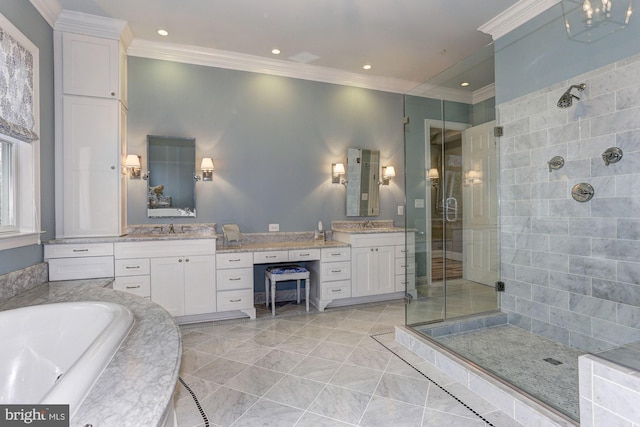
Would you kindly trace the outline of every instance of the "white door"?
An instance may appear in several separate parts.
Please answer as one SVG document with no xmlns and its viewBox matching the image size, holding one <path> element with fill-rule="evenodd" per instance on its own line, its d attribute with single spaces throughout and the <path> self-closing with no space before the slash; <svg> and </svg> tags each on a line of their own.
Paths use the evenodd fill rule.
<svg viewBox="0 0 640 427">
<path fill-rule="evenodd" d="M 463 277 L 468 280 L 492 286 L 497 276 L 498 261 L 497 246 L 497 215 L 498 211 L 497 188 L 496 140 L 494 134 L 495 120 L 463 131 L 463 159 L 464 183 L 462 192 L 463 196 Z"/>
<path fill-rule="evenodd" d="M 390 293 L 395 291 L 395 246 L 381 246 L 374 248 L 374 267 L 375 275 L 377 278 L 377 286 L 372 293 L 377 294 L 381 294 Z"/>
</svg>

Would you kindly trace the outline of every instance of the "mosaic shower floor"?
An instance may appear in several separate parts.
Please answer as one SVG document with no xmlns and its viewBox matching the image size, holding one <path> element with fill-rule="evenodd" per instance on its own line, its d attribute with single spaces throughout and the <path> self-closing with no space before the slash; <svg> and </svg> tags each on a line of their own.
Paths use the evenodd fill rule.
<svg viewBox="0 0 640 427">
<path fill-rule="evenodd" d="M 436 338 L 434 339 L 471 361 L 507 380 L 519 388 L 556 408 L 575 420 L 579 420 L 578 365 L 578 356 L 586 353 L 528 332 L 512 325 L 502 325 L 454 335 Z"/>
</svg>

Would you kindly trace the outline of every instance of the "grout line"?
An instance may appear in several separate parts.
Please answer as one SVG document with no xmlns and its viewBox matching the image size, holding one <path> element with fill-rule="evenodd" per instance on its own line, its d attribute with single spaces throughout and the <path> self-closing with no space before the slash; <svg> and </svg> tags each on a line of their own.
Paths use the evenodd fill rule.
<svg viewBox="0 0 640 427">
<path fill-rule="evenodd" d="M 384 335 L 388 335 L 394 333 L 392 332 L 380 334 L 370 336 L 386 349 L 415 370 L 436 386 L 458 402 L 491 427 L 495 427 L 491 422 L 486 419 L 480 414 L 469 406 L 464 402 L 428 376 L 422 372 L 401 356 L 388 347 L 375 337 Z M 425 409 L 426 411 L 426 404 Z"/>
</svg>

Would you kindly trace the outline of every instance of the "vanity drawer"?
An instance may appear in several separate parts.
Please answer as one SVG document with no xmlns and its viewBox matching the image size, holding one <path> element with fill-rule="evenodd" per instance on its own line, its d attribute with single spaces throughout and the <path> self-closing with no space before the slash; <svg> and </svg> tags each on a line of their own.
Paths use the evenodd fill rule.
<svg viewBox="0 0 640 427">
<path fill-rule="evenodd" d="M 346 261 L 350 260 L 350 247 L 340 247 L 338 248 L 323 248 L 321 251 L 321 258 L 322 262 L 342 261 Z"/>
<path fill-rule="evenodd" d="M 217 271 L 216 280 L 217 291 L 222 291 L 253 288 L 253 268 L 240 268 L 236 269 L 225 269 Z"/>
<path fill-rule="evenodd" d="M 123 276 L 127 276 L 150 275 L 150 264 L 148 258 L 142 258 L 138 259 L 133 259 L 115 260 L 115 277 Z"/>
<path fill-rule="evenodd" d="M 351 283 L 348 279 L 344 281 L 339 281 L 326 283 L 322 282 L 322 291 L 321 300 L 333 300 L 343 298 L 347 298 L 351 297 Z"/>
<path fill-rule="evenodd" d="M 114 277 L 114 260 L 112 256 L 101 257 L 95 256 L 94 257 L 74 258 L 63 258 L 49 259 L 49 281 L 69 280 L 99 278 Z"/>
<path fill-rule="evenodd" d="M 254 252 L 253 256 L 254 264 L 274 263 L 279 262 L 285 262 L 289 261 L 288 251 L 266 251 L 264 252 Z"/>
<path fill-rule="evenodd" d="M 415 260 L 402 258 L 395 258 L 395 270 L 396 274 L 405 274 L 405 266 L 406 268 L 406 273 L 409 274 L 415 273 Z"/>
<path fill-rule="evenodd" d="M 246 289 L 242 290 L 217 291 L 217 311 L 220 312 L 226 311 L 247 309 L 252 308 L 254 303 L 253 298 L 253 289 Z"/>
<path fill-rule="evenodd" d="M 318 260 L 321 258 L 321 254 L 320 249 L 303 249 L 301 250 L 289 250 L 289 261 L 299 261 L 314 260 Z"/>
<path fill-rule="evenodd" d="M 406 256 L 415 256 L 415 246 L 411 245 L 407 247 L 403 245 L 397 245 L 399 246 L 395 246 L 395 257 L 398 258 L 402 258 Z"/>
<path fill-rule="evenodd" d="M 407 274 L 406 277 L 403 273 L 402 275 L 396 275 L 395 280 L 395 290 L 398 292 L 402 292 L 406 290 L 415 290 L 415 274 Z"/>
<path fill-rule="evenodd" d="M 111 256 L 114 254 L 113 243 L 100 244 L 96 243 L 91 243 L 89 244 L 63 244 L 45 245 L 44 250 L 44 259 L 53 258 L 63 258 L 86 257 Z"/>
<path fill-rule="evenodd" d="M 253 254 L 250 252 L 244 252 L 242 253 L 230 253 L 216 254 L 216 264 L 218 269 L 238 268 L 253 267 Z"/>
<path fill-rule="evenodd" d="M 351 278 L 351 264 L 347 261 L 342 262 L 321 263 L 322 282 L 330 281 L 347 280 Z"/>
<path fill-rule="evenodd" d="M 138 276 L 116 277 L 113 287 L 114 290 L 118 290 L 127 292 L 135 294 L 142 297 L 150 297 L 150 276 L 146 275 L 147 276 Z"/>
</svg>

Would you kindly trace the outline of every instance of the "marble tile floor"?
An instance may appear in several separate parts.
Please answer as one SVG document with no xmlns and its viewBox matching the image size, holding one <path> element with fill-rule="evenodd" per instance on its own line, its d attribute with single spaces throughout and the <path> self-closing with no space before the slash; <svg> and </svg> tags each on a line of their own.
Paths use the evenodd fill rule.
<svg viewBox="0 0 640 427">
<path fill-rule="evenodd" d="M 184 350 L 180 376 L 197 396 L 211 426 L 294 426 L 298 427 L 349 426 L 451 426 L 470 427 L 479 426 L 513 427 L 520 426 L 491 404 L 450 380 L 423 360 L 394 341 L 393 325 L 404 324 L 404 303 L 392 302 L 328 309 L 323 313 L 304 311 L 304 304 L 278 304 L 275 318 L 262 306 L 256 306 L 259 317 L 255 320 L 225 321 L 181 326 Z M 194 400 L 180 382 L 176 388 L 175 401 L 178 423 L 182 427 L 205 426 Z"/>
</svg>

